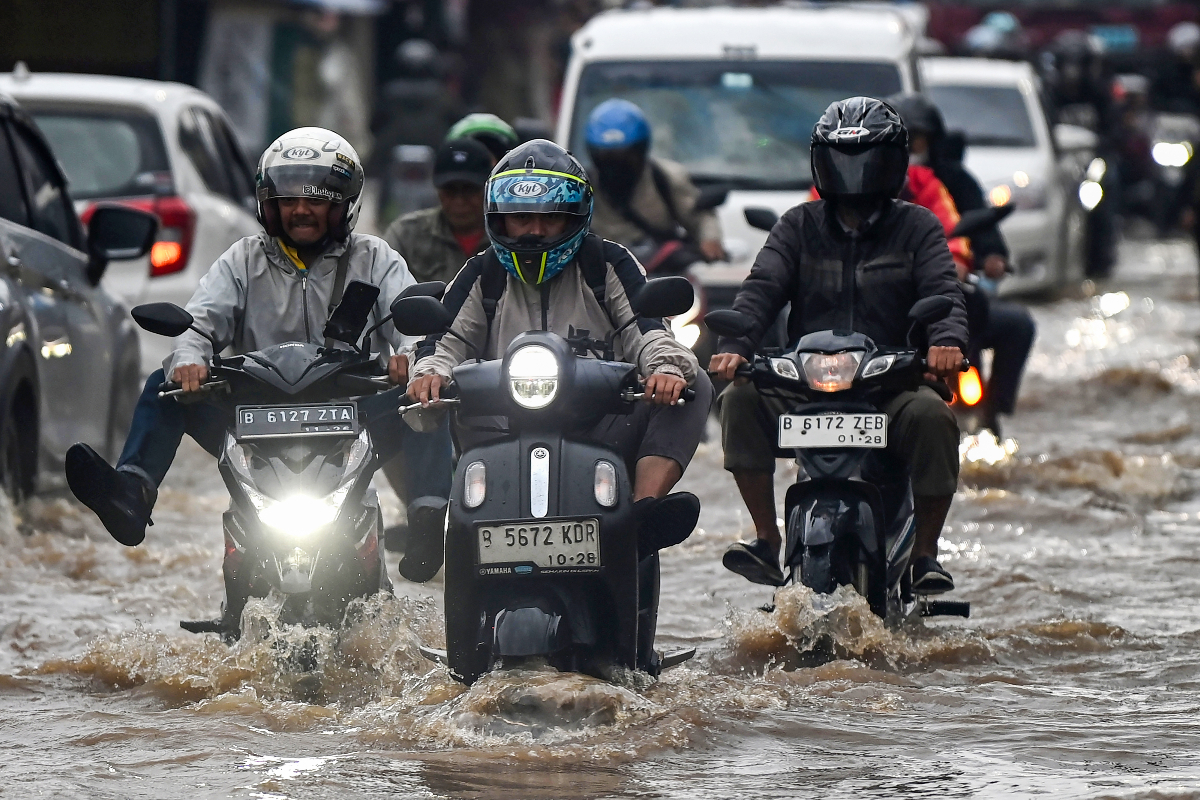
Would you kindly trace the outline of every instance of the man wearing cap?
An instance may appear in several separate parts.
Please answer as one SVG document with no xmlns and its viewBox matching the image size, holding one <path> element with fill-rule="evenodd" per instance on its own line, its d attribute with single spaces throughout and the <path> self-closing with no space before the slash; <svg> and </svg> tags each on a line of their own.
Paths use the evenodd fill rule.
<svg viewBox="0 0 1200 800">
<path fill-rule="evenodd" d="M 482 251 L 488 245 L 484 230 L 483 189 L 494 163 L 492 156 L 484 145 L 472 139 L 458 139 L 444 142 L 437 151 L 433 175 L 433 182 L 439 198 L 439 206 L 410 213 L 399 218 L 390 225 L 383 237 L 388 244 L 403 256 L 415 278 L 420 282 L 438 280 L 450 283 L 468 258 Z"/>
</svg>

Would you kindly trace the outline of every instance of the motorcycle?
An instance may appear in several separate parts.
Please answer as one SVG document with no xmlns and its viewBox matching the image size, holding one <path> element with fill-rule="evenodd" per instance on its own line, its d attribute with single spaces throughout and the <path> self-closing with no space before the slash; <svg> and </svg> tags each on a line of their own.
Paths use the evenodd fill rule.
<svg viewBox="0 0 1200 800">
<path fill-rule="evenodd" d="M 605 445 L 588 440 L 583 434 L 604 415 L 627 413 L 639 399 L 636 365 L 613 360 L 614 333 L 602 340 L 590 339 L 587 331 L 572 331 L 568 338 L 540 330 L 516 336 L 499 360 L 469 362 L 457 367 L 440 404 L 454 408 L 462 451 L 452 489 L 446 531 L 445 591 L 446 651 L 422 648 L 427 658 L 447 664 L 457 680 L 469 684 L 493 669 L 540 659 L 559 669 L 610 678 L 617 667 L 654 673 L 692 657 L 694 648 L 662 657 L 653 648 L 659 600 L 658 548 L 683 541 L 695 527 L 700 503 L 690 494 L 678 493 L 659 500 L 648 513 L 635 513 L 631 479 L 622 456 Z M 631 302 L 638 316 L 659 318 L 682 312 L 694 301 L 690 284 L 680 277 L 649 280 Z M 404 334 L 425 335 L 447 331 L 450 321 L 446 308 L 428 297 L 399 300 L 396 313 Z M 478 421 L 499 414 L 507 420 L 501 425 L 482 430 Z"/>
<path fill-rule="evenodd" d="M 953 300 L 941 296 L 921 299 L 910 310 L 909 348 L 880 347 L 860 332 L 818 331 L 802 337 L 796 346 L 770 355 L 757 355 L 737 373 L 753 382 L 761 394 L 786 400 L 789 412 L 779 416 L 777 436 L 778 455 L 795 457 L 800 467 L 797 481 L 786 492 L 784 520 L 786 524 L 784 561 L 788 583 L 799 583 L 827 595 L 840 585 L 850 585 L 867 600 L 873 613 L 895 625 L 915 608 L 923 615 L 969 615 L 969 603 L 933 600 L 913 595 L 907 566 L 915 538 L 913 497 L 904 466 L 886 453 L 888 417 L 879 410 L 883 400 L 898 391 L 915 389 L 924 383 L 925 365 L 916 341 L 928 325 L 945 317 L 953 310 Z M 720 335 L 742 336 L 750 321 L 738 311 L 721 310 L 708 313 L 706 324 Z M 945 384 L 928 382 L 948 403 L 951 396 Z"/>
<path fill-rule="evenodd" d="M 350 600 L 392 590 L 381 552 L 382 517 L 371 479 L 379 464 L 370 434 L 360 419 L 358 399 L 392 388 L 378 360 L 371 354 L 371 334 L 394 319 L 389 317 L 363 334 L 380 289 L 352 280 L 326 324 L 324 347 L 304 342 L 288 342 L 232 357 L 213 356 L 209 377 L 198 392 L 184 393 L 175 383 L 163 383 L 159 396 L 186 402 L 208 401 L 229 412 L 230 421 L 217 465 L 232 500 L 223 515 L 225 603 L 219 619 L 180 621 L 181 628 L 195 633 L 214 632 L 230 643 L 241 636 L 241 615 L 249 597 L 283 596 L 279 619 L 282 624 L 338 627 Z M 142 329 L 173 338 L 190 329 L 207 337 L 186 310 L 167 302 L 134 307 L 131 314 Z M 409 287 L 401 296 L 425 293 L 438 296 L 445 285 L 435 282 Z"/>
</svg>

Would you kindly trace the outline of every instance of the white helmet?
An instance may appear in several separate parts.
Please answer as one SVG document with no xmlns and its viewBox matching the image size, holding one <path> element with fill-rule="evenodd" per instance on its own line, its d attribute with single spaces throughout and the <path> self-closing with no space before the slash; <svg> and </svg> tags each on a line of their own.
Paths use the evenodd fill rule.
<svg viewBox="0 0 1200 800">
<path fill-rule="evenodd" d="M 356 222 L 365 176 L 357 152 L 342 136 L 330 130 L 314 127 L 304 127 L 287 132 L 274 141 L 261 156 L 255 178 L 259 221 L 271 236 L 282 236 L 283 232 L 276 200 L 282 197 L 304 197 L 331 200 L 329 215 L 329 237 L 336 241 L 344 241 Z"/>
</svg>

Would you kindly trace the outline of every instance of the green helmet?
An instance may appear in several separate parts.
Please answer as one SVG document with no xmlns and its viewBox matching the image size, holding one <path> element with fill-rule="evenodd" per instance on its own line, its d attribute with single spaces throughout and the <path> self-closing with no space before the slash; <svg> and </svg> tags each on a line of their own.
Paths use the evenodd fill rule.
<svg viewBox="0 0 1200 800">
<path fill-rule="evenodd" d="M 494 114 L 486 113 L 472 113 L 461 119 L 452 126 L 445 137 L 446 141 L 464 138 L 471 138 L 485 145 L 498 162 L 508 151 L 520 143 L 519 138 L 512 126 Z"/>
</svg>

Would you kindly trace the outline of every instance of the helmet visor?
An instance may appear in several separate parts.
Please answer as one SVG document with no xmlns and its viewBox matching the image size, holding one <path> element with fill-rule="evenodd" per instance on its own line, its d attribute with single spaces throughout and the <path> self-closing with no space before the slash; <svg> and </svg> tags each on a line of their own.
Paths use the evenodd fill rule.
<svg viewBox="0 0 1200 800">
<path fill-rule="evenodd" d="M 909 159 L 905 149 L 891 145 L 848 148 L 837 148 L 826 145 L 813 146 L 812 155 L 814 181 L 822 195 L 886 194 L 893 197 L 902 187 Z"/>
<path fill-rule="evenodd" d="M 264 170 L 263 179 L 260 185 L 260 200 L 289 197 L 303 197 L 324 199 L 337 203 L 350 199 L 353 180 L 353 172 L 338 163 L 332 166 L 315 164 L 282 164 L 268 167 Z"/>
<path fill-rule="evenodd" d="M 591 203 L 591 189 L 585 180 L 573 175 L 545 170 L 531 170 L 519 169 L 500 173 L 492 176 L 487 186 L 486 212 L 491 213 L 565 213 L 583 217 L 589 214 Z"/>
</svg>

